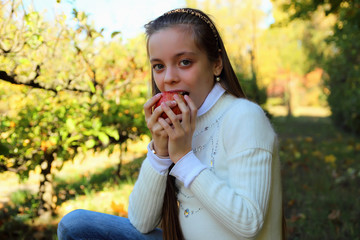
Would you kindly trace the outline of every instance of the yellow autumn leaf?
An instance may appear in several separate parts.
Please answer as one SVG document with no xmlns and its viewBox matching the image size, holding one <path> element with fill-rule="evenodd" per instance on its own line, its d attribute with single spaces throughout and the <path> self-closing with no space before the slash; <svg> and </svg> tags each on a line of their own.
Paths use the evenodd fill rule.
<svg viewBox="0 0 360 240">
<path fill-rule="evenodd" d="M 319 159 L 322 155 L 323 154 L 319 151 L 317 150 L 313 152 L 312 155 L 316 157 L 319 157 Z"/>
<path fill-rule="evenodd" d="M 358 143 L 355 145 L 355 149 L 358 151 L 360 151 L 360 143 Z"/>
<path fill-rule="evenodd" d="M 347 148 L 348 151 L 353 151 L 354 147 L 352 145 L 348 145 Z"/>
<path fill-rule="evenodd" d="M 332 154 L 325 156 L 325 162 L 328 163 L 335 163 L 336 159 L 337 158 L 333 155 Z"/>
<path fill-rule="evenodd" d="M 114 200 L 113 202 L 112 200 L 111 205 L 112 210 L 120 216 L 126 217 L 128 213 L 127 212 L 123 203 L 116 203 Z"/>
</svg>

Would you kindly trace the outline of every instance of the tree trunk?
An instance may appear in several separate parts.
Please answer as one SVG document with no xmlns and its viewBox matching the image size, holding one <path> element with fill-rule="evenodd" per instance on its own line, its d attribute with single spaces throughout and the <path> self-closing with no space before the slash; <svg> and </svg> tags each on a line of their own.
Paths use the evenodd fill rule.
<svg viewBox="0 0 360 240">
<path fill-rule="evenodd" d="M 53 153 L 45 153 L 44 158 L 44 160 L 41 165 L 41 174 L 42 178 L 40 182 L 39 189 L 39 193 L 38 193 L 40 204 L 38 210 L 38 215 L 41 216 L 43 215 L 50 216 L 53 214 L 53 210 L 55 209 L 55 205 L 53 201 L 53 187 L 52 183 L 53 177 L 51 173 L 51 167 L 54 160 L 54 158 Z"/>
</svg>

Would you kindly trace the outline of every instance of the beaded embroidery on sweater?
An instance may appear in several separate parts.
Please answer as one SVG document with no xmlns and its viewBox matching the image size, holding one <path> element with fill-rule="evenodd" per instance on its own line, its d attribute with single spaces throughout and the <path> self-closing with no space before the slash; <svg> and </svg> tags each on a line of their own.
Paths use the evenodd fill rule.
<svg viewBox="0 0 360 240">
<path fill-rule="evenodd" d="M 219 140 L 219 134 L 220 124 L 223 117 L 226 111 L 224 111 L 216 120 L 202 128 L 198 131 L 195 131 L 193 138 L 195 140 L 202 135 L 208 133 L 212 131 L 211 135 L 206 142 L 199 146 L 194 147 L 193 150 L 194 154 L 198 156 L 204 150 L 210 153 L 210 162 L 204 163 L 209 166 L 211 171 L 214 171 L 215 162 L 215 158 L 217 151 Z M 199 213 L 203 208 L 190 209 L 183 206 L 182 202 L 178 199 L 178 203 L 181 213 L 182 211 L 185 217 L 189 217 L 194 214 Z M 183 190 L 178 185 L 179 192 L 177 193 L 183 197 L 183 198 L 187 199 L 194 198 L 194 196 Z"/>
</svg>

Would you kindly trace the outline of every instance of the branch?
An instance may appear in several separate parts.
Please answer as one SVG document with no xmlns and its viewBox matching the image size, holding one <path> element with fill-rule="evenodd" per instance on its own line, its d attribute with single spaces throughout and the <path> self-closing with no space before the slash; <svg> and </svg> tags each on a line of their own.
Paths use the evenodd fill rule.
<svg viewBox="0 0 360 240">
<path fill-rule="evenodd" d="M 27 169 L 27 167 L 23 165 L 20 166 L 16 168 L 8 167 L 4 164 L 0 164 L 0 172 L 4 172 L 6 171 L 13 172 L 17 174 L 22 171 L 26 171 Z"/>
<path fill-rule="evenodd" d="M 84 53 L 81 48 L 77 45 L 76 41 L 74 41 L 75 46 L 74 46 L 77 51 L 77 54 L 81 55 L 82 58 L 86 64 L 87 68 L 88 75 L 89 75 L 95 88 L 98 86 L 99 86 L 99 84 L 96 80 L 96 72 L 92 67 L 90 63 L 86 57 L 85 58 Z M 100 85 L 101 89 L 103 89 L 103 86 Z"/>
<path fill-rule="evenodd" d="M 0 43 L 0 50 L 2 51 L 5 56 L 12 51 L 11 50 L 11 49 L 6 50 L 4 46 L 3 47 L 1 40 Z"/>
<path fill-rule="evenodd" d="M 10 75 L 7 72 L 0 70 L 0 80 L 1 80 L 17 85 L 21 85 L 28 86 L 34 88 L 41 89 L 54 92 L 56 95 L 59 91 L 60 90 L 58 90 L 51 88 L 47 88 L 43 86 L 36 82 L 35 81 L 40 74 L 40 65 L 37 65 L 36 70 L 36 74 L 34 78 L 29 80 L 25 82 L 19 82 L 16 78 L 16 74 Z M 64 90 L 79 92 L 90 93 L 90 91 L 88 90 L 84 90 L 73 88 L 64 88 L 60 91 Z"/>
</svg>

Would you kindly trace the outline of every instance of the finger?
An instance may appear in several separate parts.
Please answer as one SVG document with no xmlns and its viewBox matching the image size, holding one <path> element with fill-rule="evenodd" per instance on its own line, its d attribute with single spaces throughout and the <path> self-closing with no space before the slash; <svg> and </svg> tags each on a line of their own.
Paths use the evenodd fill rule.
<svg viewBox="0 0 360 240">
<path fill-rule="evenodd" d="M 183 99 L 184 98 L 182 98 L 177 95 L 175 95 L 174 98 L 177 103 L 178 106 L 181 111 L 182 115 L 182 118 L 183 122 L 188 122 L 190 120 L 190 116 L 189 114 L 190 110 L 186 103 Z"/>
<path fill-rule="evenodd" d="M 177 114 L 176 116 L 179 122 L 183 121 L 182 120 L 182 114 Z M 165 120 L 170 126 L 172 124 L 171 120 L 168 118 L 166 118 Z"/>
<path fill-rule="evenodd" d="M 164 111 L 162 107 L 160 106 L 155 108 L 152 114 L 155 118 L 157 120 L 161 115 Z M 163 103 L 161 104 L 163 104 L 169 108 L 172 108 L 176 106 L 177 105 L 176 101 L 167 101 Z"/>
<path fill-rule="evenodd" d="M 174 98 L 182 114 L 182 117 L 184 121 L 187 121 L 189 118 L 189 112 L 190 112 L 189 108 L 183 98 L 179 97 L 178 95 L 174 95 Z"/>
<path fill-rule="evenodd" d="M 171 128 L 172 130 L 177 131 L 182 127 L 178 117 L 172 110 L 172 109 L 165 104 L 161 104 L 161 106 L 168 117 L 169 121 L 170 119 L 170 124 L 168 124 Z M 169 134 L 170 134 L 169 130 L 168 133 Z M 170 132 L 173 133 L 173 132 L 174 131 Z"/>
<path fill-rule="evenodd" d="M 174 129 L 165 121 L 166 120 L 160 117 L 158 120 L 159 123 L 163 128 L 168 135 L 168 136 L 173 135 L 174 131 Z"/>
<path fill-rule="evenodd" d="M 190 113 L 191 117 L 191 119 L 190 119 L 193 130 L 195 127 L 195 123 L 197 116 L 197 112 L 198 110 L 195 104 L 189 96 L 185 95 L 184 98 L 188 105 L 190 109 L 191 115 Z"/>
<path fill-rule="evenodd" d="M 150 117 L 152 113 L 153 107 L 156 103 L 161 97 L 161 93 L 159 93 L 155 95 L 146 102 L 143 107 L 144 108 L 145 118 L 150 118 Z"/>
<path fill-rule="evenodd" d="M 162 126 L 157 121 L 157 123 L 153 125 L 152 129 L 152 133 L 157 135 L 161 135 L 161 132 L 164 130 Z"/>
<path fill-rule="evenodd" d="M 168 117 L 171 123 L 169 124 L 173 124 L 173 125 L 177 123 L 180 123 L 177 117 L 177 116 L 167 104 L 162 103 L 161 106 L 161 107 Z"/>
<path fill-rule="evenodd" d="M 158 122 L 158 118 L 161 117 L 164 112 L 160 105 L 159 107 L 155 108 L 149 118 L 146 118 L 146 120 L 147 126 L 152 133 L 158 129 L 154 129 L 156 126 L 160 126 L 161 130 L 162 128 Z M 175 107 L 177 103 L 174 101 L 168 101 L 164 103 L 164 105 L 169 107 L 170 108 Z M 168 121 L 169 124 L 171 124 L 171 120 L 167 118 L 166 121 Z"/>
</svg>

